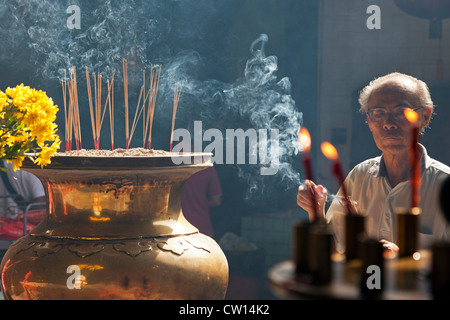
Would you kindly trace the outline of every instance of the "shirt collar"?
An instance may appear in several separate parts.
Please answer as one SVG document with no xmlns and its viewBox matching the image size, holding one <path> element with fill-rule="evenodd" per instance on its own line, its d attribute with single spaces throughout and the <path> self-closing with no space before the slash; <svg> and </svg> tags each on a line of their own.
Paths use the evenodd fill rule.
<svg viewBox="0 0 450 320">
<path fill-rule="evenodd" d="M 421 144 L 419 144 L 419 147 L 421 152 L 422 158 L 421 156 L 422 164 L 422 170 L 425 170 L 429 168 L 432 164 L 432 159 L 428 156 L 426 148 Z"/>
<path fill-rule="evenodd" d="M 368 171 L 371 174 L 376 177 L 386 177 L 387 175 L 386 165 L 385 164 L 383 155 L 381 155 L 374 163 Z M 421 166 L 422 172 L 427 169 L 431 166 L 431 159 L 428 155 L 426 149 L 422 144 L 418 144 L 421 155 Z"/>
</svg>

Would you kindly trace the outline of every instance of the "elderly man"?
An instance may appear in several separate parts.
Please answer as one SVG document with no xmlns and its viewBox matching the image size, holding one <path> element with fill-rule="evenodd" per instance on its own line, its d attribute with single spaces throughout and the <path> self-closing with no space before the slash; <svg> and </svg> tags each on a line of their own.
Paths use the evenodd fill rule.
<svg viewBox="0 0 450 320">
<path fill-rule="evenodd" d="M 349 197 L 353 200 L 359 211 L 367 214 L 367 231 L 370 236 L 380 239 L 387 249 L 396 251 L 395 212 L 398 208 L 409 208 L 411 204 L 411 187 L 409 182 L 411 170 L 410 161 L 410 150 L 412 142 L 411 125 L 404 115 L 404 110 L 408 108 L 417 111 L 418 117 L 419 134 L 423 134 L 430 121 L 433 111 L 433 104 L 427 85 L 422 81 L 408 75 L 397 73 L 391 73 L 373 81 L 361 91 L 359 100 L 362 112 L 366 113 L 368 125 L 378 148 L 382 151 L 382 155 L 365 161 L 355 166 L 346 178 L 345 183 Z M 421 172 L 420 205 L 422 212 L 420 217 L 419 242 L 422 247 L 428 247 L 434 239 L 448 239 L 450 234 L 439 206 L 439 191 L 444 179 L 450 175 L 450 168 L 428 156 L 425 147 L 418 143 L 417 147 L 420 153 Z M 325 215 L 324 209 L 327 196 L 325 189 L 311 181 L 306 181 L 298 190 L 297 203 L 312 216 L 313 211 L 309 193 L 315 193 L 321 213 Z M 327 211 L 326 219 L 339 225 L 343 222 L 338 217 L 346 213 L 346 209 L 338 199 L 341 195 L 341 189 Z M 342 249 L 342 240 L 337 231 L 337 247 Z"/>
</svg>

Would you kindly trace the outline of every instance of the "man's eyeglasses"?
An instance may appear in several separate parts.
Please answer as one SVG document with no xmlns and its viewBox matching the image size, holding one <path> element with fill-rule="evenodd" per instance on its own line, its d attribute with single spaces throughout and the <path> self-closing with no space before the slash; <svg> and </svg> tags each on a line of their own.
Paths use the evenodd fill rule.
<svg viewBox="0 0 450 320">
<path fill-rule="evenodd" d="M 405 110 L 410 109 L 414 111 L 416 111 L 424 107 L 420 106 L 415 108 L 403 107 L 398 107 L 393 110 L 388 112 L 386 109 L 382 108 L 375 108 L 368 111 L 367 114 L 369 117 L 371 121 L 381 123 L 385 122 L 388 118 L 389 116 L 396 121 L 406 121 Z"/>
</svg>

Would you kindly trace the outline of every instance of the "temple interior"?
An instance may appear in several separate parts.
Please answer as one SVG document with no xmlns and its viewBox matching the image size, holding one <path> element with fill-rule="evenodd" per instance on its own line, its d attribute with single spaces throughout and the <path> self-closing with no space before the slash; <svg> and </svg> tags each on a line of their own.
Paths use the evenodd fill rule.
<svg viewBox="0 0 450 320">
<path fill-rule="evenodd" d="M 0 91 L 23 84 L 46 92 L 59 109 L 56 121 L 62 152 L 72 150 L 147 148 L 151 135 L 151 148 L 155 150 L 211 153 L 220 188 L 220 201 L 209 208 L 209 236 L 220 246 L 228 264 L 228 281 L 222 298 L 228 300 L 338 299 L 361 299 L 358 261 L 347 263 L 335 256 L 323 229 L 308 231 L 320 238 L 315 245 L 317 252 L 330 252 L 319 265 L 331 264 L 332 279 L 317 277 L 319 282 L 341 281 L 340 289 L 328 295 L 315 289 L 324 285 L 302 277 L 293 269 L 301 246 L 311 246 L 312 240 L 300 243 L 298 224 L 308 224 L 308 213 L 296 203 L 298 189 L 308 176 L 304 161 L 306 153 L 298 147 L 297 137 L 300 127 L 308 128 L 311 137 L 309 155 L 315 183 L 324 186 L 328 193 L 327 210 L 342 184 L 333 173 L 330 160 L 321 153 L 320 144 L 328 140 L 338 151 L 341 168 L 345 175 L 361 162 L 381 155 L 357 100 L 361 90 L 375 78 L 394 72 L 410 75 L 427 83 L 435 107 L 432 118 L 420 140 L 430 158 L 450 166 L 450 138 L 448 127 L 450 110 L 450 1 L 352 0 L 188 0 L 72 1 L 34 0 L 28 1 L 0 0 Z M 131 203 L 141 201 L 139 210 L 170 216 L 160 229 L 168 237 L 195 232 L 178 216 L 181 206 L 183 185 L 162 173 L 155 173 L 155 182 L 136 180 L 136 192 L 118 188 L 121 182 L 144 174 L 140 163 L 123 177 L 103 175 L 116 194 L 96 190 L 92 185 L 101 184 L 98 180 L 86 182 L 84 174 L 74 175 L 73 185 L 54 182 L 58 179 L 42 174 L 47 200 L 67 210 L 81 210 L 72 220 L 51 206 L 44 209 L 46 215 L 51 210 L 48 226 L 35 229 L 39 236 L 66 232 L 64 227 L 51 231 L 51 226 L 67 221 L 73 228 L 91 213 L 90 223 L 115 226 L 122 211 L 139 212 Z M 445 244 L 438 255 L 431 249 L 407 261 L 418 274 L 398 273 L 400 262 L 384 259 L 385 299 L 430 299 L 450 296 L 450 273 L 440 270 L 443 289 L 437 294 L 431 270 L 435 264 L 450 271 L 450 253 Z M 179 244 L 152 242 L 147 234 L 132 252 L 131 243 L 122 255 L 139 259 L 150 252 L 186 259 L 195 251 L 200 255 L 216 250 L 186 236 Z M 41 222 L 29 220 L 29 229 L 22 233 L 23 221 L 11 231 L 6 218 L 1 223 L 0 248 L 3 257 L 14 241 L 31 232 Z M 32 298 L 38 296 L 40 280 L 25 276 L 21 283 L 31 282 L 22 294 L 14 285 L 4 297 Z M 79 123 L 72 132 L 79 143 L 68 139 L 67 110 L 76 101 Z M 82 167 L 109 167 L 107 163 L 96 165 L 85 162 L 69 170 L 65 161 L 51 163 L 48 170 L 65 169 L 68 176 Z M 24 250 L 39 255 L 66 245 L 44 243 Z M 204 221 L 190 220 L 186 208 L 187 221 L 202 232 Z M 80 248 L 77 257 L 84 261 L 99 254 L 93 251 L 82 255 Z M 137 298 L 129 292 L 135 280 L 128 275 L 126 283 L 128 297 Z M 362 245 L 376 257 L 376 245 L 368 241 Z M 93 122 L 92 107 L 98 108 L 101 124 Z M 123 243 L 103 245 L 116 254 Z M 434 191 L 434 202 L 438 201 L 441 189 Z M 144 227 L 147 218 L 136 213 Z M 77 87 L 76 100 L 68 92 Z M 140 191 L 149 191 L 149 195 L 136 196 Z M 165 297 L 159 291 L 149 297 Z M 445 203 L 435 204 L 445 212 Z M 114 200 L 123 199 L 120 209 Z M 192 192 L 188 197 L 191 201 L 197 196 Z M 84 189 L 72 192 L 76 185 Z M 176 220 L 184 227 L 173 226 Z"/>
</svg>

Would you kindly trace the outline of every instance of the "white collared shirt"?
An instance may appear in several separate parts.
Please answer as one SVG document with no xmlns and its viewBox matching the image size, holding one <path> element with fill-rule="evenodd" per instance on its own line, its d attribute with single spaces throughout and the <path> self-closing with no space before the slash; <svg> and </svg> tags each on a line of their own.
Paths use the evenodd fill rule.
<svg viewBox="0 0 450 320">
<path fill-rule="evenodd" d="M 348 194 L 356 204 L 358 211 L 367 215 L 366 224 L 366 230 L 369 236 L 378 239 L 382 239 L 396 243 L 395 212 L 401 208 L 411 208 L 411 186 L 409 181 L 405 181 L 392 188 L 388 180 L 384 163 L 383 157 L 379 156 L 365 161 L 355 166 L 348 175 L 345 182 Z M 450 231 L 439 205 L 439 197 L 441 185 L 446 178 L 450 176 L 450 168 L 428 156 L 425 148 L 419 144 L 422 155 L 422 168 L 420 194 L 421 199 L 420 204 L 422 212 L 419 218 L 420 223 L 419 230 L 419 245 L 423 248 L 429 247 L 433 240 L 441 239 L 446 240 L 450 239 Z M 339 201 L 334 200 L 327 212 L 327 220 L 335 226 L 338 249 L 343 250 L 343 216 L 346 210 Z M 337 196 L 342 196 L 342 190 L 339 190 Z"/>
</svg>

